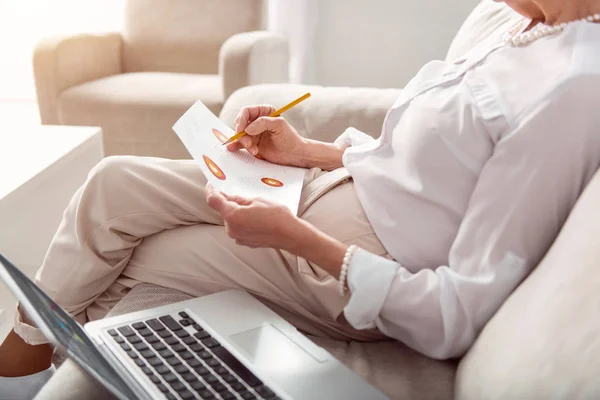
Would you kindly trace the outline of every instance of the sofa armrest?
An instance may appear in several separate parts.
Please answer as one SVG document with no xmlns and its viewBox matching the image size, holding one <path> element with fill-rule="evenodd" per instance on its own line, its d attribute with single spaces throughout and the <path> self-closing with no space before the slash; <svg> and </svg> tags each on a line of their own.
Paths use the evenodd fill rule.
<svg viewBox="0 0 600 400">
<path fill-rule="evenodd" d="M 121 69 L 121 52 L 122 42 L 121 35 L 116 33 L 99 35 L 83 34 L 77 36 L 45 38 L 37 44 L 33 56 L 33 68 L 37 95 L 42 124 L 58 124 L 57 101 L 61 92 L 68 88 L 85 82 L 120 73 Z"/>
<path fill-rule="evenodd" d="M 281 107 L 308 91 L 313 95 L 308 99 L 284 114 L 285 118 L 295 127 L 302 136 L 323 141 L 332 142 L 348 127 L 352 126 L 376 138 L 379 136 L 385 115 L 400 93 L 400 89 L 384 89 L 328 87 L 287 84 L 267 84 L 240 89 L 230 96 L 220 114 L 221 119 L 231 126 L 240 109 L 246 105 L 263 104 L 270 104 L 277 108 Z"/>
<path fill-rule="evenodd" d="M 551 397 L 555 399 L 597 398 L 600 393 L 600 381 L 598 377 L 600 346 L 599 292 L 600 284 L 599 268 L 600 264 L 600 168 L 579 198 L 555 241 L 538 266 L 510 296 L 487 324 L 473 346 L 461 361 L 458 370 L 455 399 L 462 400 L 542 399 Z"/>
<path fill-rule="evenodd" d="M 229 38 L 221 47 L 219 59 L 219 73 L 223 81 L 224 98 L 227 99 L 233 92 L 242 87 L 264 83 L 283 83 L 289 81 L 289 45 L 286 37 L 279 33 L 267 31 L 256 31 L 237 34 Z"/>
</svg>

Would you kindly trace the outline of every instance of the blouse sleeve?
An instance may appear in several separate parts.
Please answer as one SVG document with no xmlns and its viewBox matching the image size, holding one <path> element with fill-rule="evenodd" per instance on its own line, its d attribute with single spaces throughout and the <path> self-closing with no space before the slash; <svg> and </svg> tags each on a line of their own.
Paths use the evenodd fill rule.
<svg viewBox="0 0 600 400">
<path fill-rule="evenodd" d="M 352 326 L 358 329 L 378 328 L 386 335 L 401 341 L 418 351 L 433 358 L 444 359 L 462 355 L 471 345 L 479 332 L 515 288 L 543 257 L 565 220 L 579 195 L 598 167 L 600 156 L 600 119 L 589 112 L 590 104 L 597 104 L 600 99 L 588 83 L 576 82 L 542 99 L 519 117 L 509 133 L 496 143 L 494 153 L 484 166 L 449 254 L 448 265 L 438 265 L 412 273 L 398 263 L 361 250 L 356 252 L 349 265 L 348 280 L 351 297 L 344 311 L 346 318 Z"/>
<path fill-rule="evenodd" d="M 365 144 L 370 143 L 377 140 L 363 132 L 356 129 L 352 127 L 349 127 L 333 142 L 337 145 L 341 145 L 353 147 L 359 146 Z"/>
</svg>

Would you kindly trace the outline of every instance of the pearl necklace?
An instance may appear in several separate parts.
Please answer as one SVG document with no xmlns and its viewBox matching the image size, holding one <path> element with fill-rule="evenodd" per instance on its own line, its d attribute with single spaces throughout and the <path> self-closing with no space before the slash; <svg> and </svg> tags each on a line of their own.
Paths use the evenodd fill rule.
<svg viewBox="0 0 600 400">
<path fill-rule="evenodd" d="M 542 24 L 538 24 L 528 32 L 520 33 L 515 33 L 524 29 L 523 24 L 520 24 L 516 27 L 508 32 L 505 37 L 504 40 L 506 44 L 514 46 L 524 46 L 534 41 L 543 37 L 552 35 L 559 32 L 563 31 L 568 24 L 572 22 L 583 21 L 595 22 L 600 20 L 600 13 L 596 13 L 585 18 L 567 23 L 567 21 L 553 26 Z"/>
</svg>

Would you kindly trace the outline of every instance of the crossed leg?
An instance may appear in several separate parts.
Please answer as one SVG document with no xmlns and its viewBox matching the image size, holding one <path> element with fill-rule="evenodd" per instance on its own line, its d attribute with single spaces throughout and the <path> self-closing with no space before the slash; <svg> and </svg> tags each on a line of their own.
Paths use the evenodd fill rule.
<svg viewBox="0 0 600 400">
<path fill-rule="evenodd" d="M 195 161 L 129 157 L 109 157 L 96 166 L 86 182 L 73 197 L 41 268 L 36 276 L 36 282 L 44 291 L 81 322 L 102 317 L 130 288 L 141 282 L 153 283 L 178 289 L 192 295 L 209 294 L 229 288 L 239 288 L 249 292 L 306 332 L 338 338 L 366 340 L 380 339 L 384 336 L 376 331 L 356 331 L 339 317 L 348 299 L 337 295 L 337 280 L 308 261 L 283 251 L 272 249 L 250 249 L 236 245 L 227 235 L 218 215 L 205 202 L 205 179 Z M 344 184 L 330 189 L 300 216 L 327 233 L 343 241 L 356 244 L 376 254 L 386 254 L 369 224 L 354 192 L 352 184 Z M 28 343 L 33 345 L 47 343 L 41 332 L 18 319 L 14 331 Z M 314 171 L 308 180 L 318 176 Z"/>
</svg>

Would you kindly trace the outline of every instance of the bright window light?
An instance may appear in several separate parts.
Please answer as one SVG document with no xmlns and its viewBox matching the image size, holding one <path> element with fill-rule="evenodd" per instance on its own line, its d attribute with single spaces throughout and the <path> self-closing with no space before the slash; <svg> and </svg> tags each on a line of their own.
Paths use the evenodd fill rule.
<svg viewBox="0 0 600 400">
<path fill-rule="evenodd" d="M 119 30 L 122 25 L 122 21 L 124 0 L 0 0 L 0 101 L 31 100 L 35 99 L 35 94 L 32 71 L 32 55 L 35 44 L 43 37 L 49 35 L 71 34 L 81 32 L 102 32 Z"/>
</svg>

